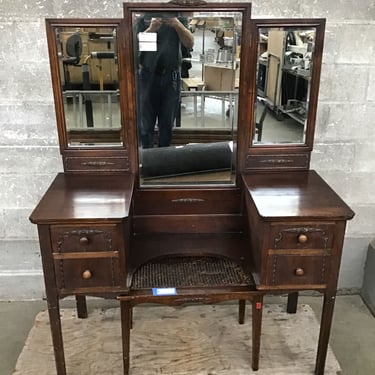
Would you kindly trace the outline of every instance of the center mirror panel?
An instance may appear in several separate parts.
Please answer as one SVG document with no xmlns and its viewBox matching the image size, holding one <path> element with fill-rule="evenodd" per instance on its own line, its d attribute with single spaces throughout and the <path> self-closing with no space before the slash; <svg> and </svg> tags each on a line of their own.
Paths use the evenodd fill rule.
<svg viewBox="0 0 375 375">
<path fill-rule="evenodd" d="M 141 186 L 160 185 L 235 184 L 238 105 L 238 95 L 242 25 L 242 13 L 238 11 L 177 11 L 169 9 L 161 11 L 132 12 L 134 70 L 136 77 L 136 97 L 139 169 Z"/>
</svg>

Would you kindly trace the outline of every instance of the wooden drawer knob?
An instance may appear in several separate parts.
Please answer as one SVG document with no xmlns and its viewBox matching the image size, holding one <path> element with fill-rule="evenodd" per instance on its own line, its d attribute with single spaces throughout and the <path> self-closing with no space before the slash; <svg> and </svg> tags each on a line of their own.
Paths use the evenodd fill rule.
<svg viewBox="0 0 375 375">
<path fill-rule="evenodd" d="M 80 238 L 79 241 L 81 245 L 86 245 L 90 242 L 89 241 L 88 237 L 84 236 Z"/>
<path fill-rule="evenodd" d="M 297 268 L 295 271 L 295 275 L 298 276 L 302 276 L 306 273 L 305 272 L 303 268 Z"/>
<path fill-rule="evenodd" d="M 89 270 L 85 270 L 82 274 L 82 278 L 87 280 L 90 279 L 91 279 L 92 275 L 91 271 Z"/>
<path fill-rule="evenodd" d="M 308 240 L 308 238 L 306 234 L 299 234 L 298 237 L 298 242 L 301 244 L 303 244 L 307 242 Z"/>
</svg>

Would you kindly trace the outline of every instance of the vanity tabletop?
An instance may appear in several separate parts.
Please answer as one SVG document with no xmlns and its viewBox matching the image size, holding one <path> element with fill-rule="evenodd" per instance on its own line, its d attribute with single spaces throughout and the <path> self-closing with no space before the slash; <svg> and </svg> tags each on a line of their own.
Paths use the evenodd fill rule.
<svg viewBox="0 0 375 375">
<path fill-rule="evenodd" d="M 285 219 L 292 218 L 296 220 L 301 219 L 319 219 L 344 220 L 351 219 L 355 214 L 327 183 L 313 170 L 308 171 L 276 172 L 260 172 L 248 174 L 243 174 L 242 177 L 245 189 L 250 195 L 260 216 L 265 220 Z"/>
<path fill-rule="evenodd" d="M 129 216 L 134 186 L 134 176 L 130 174 L 106 175 L 79 175 L 59 173 L 54 180 L 30 216 L 30 222 L 38 224 L 60 222 L 68 220 L 119 220 Z"/>
</svg>

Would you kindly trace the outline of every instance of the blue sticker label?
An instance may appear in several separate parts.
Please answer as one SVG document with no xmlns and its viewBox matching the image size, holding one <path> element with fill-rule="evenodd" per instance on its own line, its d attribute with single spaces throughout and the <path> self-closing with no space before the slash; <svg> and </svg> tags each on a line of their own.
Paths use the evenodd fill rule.
<svg viewBox="0 0 375 375">
<path fill-rule="evenodd" d="M 152 294 L 155 296 L 164 296 L 173 295 L 177 295 L 177 291 L 176 288 L 152 288 Z"/>
</svg>

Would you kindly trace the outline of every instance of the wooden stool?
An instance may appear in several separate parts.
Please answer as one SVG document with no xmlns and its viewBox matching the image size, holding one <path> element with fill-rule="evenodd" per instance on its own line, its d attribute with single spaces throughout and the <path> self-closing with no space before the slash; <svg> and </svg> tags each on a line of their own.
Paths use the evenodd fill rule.
<svg viewBox="0 0 375 375">
<path fill-rule="evenodd" d="M 225 258 L 188 256 L 174 256 L 153 260 L 139 267 L 133 275 L 129 294 L 120 296 L 122 334 L 124 374 L 129 375 L 130 355 L 130 330 L 132 326 L 132 306 L 143 303 L 154 303 L 174 306 L 189 303 L 199 303 L 210 304 L 233 300 L 239 300 L 239 325 L 244 323 L 246 299 L 252 302 L 252 370 L 258 370 L 259 364 L 260 340 L 261 332 L 263 293 L 256 290 L 254 282 L 250 274 L 244 272 L 241 267 L 231 260 Z"/>
</svg>

